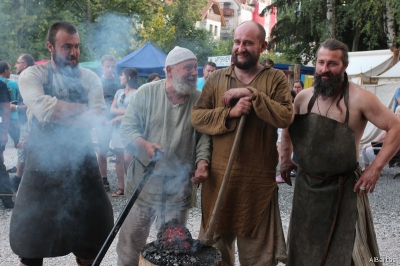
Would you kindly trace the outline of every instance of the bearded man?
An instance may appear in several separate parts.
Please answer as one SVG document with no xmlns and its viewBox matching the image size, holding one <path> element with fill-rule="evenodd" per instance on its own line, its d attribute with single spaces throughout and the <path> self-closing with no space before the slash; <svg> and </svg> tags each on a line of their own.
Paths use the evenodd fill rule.
<svg viewBox="0 0 400 266">
<path fill-rule="evenodd" d="M 284 129 L 282 135 L 281 164 L 281 175 L 291 186 L 290 171 L 297 166 L 290 158 L 292 151 L 292 144 L 299 163 L 297 172 L 288 237 L 288 265 L 383 265 L 370 258 L 380 258 L 367 193 L 372 193 L 380 176 L 381 171 L 386 164 L 400 148 L 400 123 L 397 117 L 371 93 L 348 81 L 346 70 L 348 63 L 348 47 L 340 41 L 329 39 L 321 44 L 317 52 L 316 68 L 314 78 L 314 87 L 300 92 L 294 100 L 294 120 L 288 129 Z M 360 140 L 368 121 L 387 133 L 383 147 L 371 165 L 362 172 L 358 163 Z"/>
<path fill-rule="evenodd" d="M 212 135 L 213 150 L 210 176 L 202 185 L 202 220 L 201 231 L 207 231 L 214 207 L 221 185 L 241 115 L 247 116 L 236 157 L 231 172 L 216 224 L 215 235 L 220 235 L 220 239 L 216 244 L 222 255 L 223 265 L 235 265 L 235 240 L 237 240 L 240 264 L 244 266 L 273 265 L 286 260 L 286 250 L 278 203 L 278 190 L 275 178 L 278 156 L 276 147 L 277 129 L 289 126 L 292 113 L 291 93 L 285 76 L 282 71 L 260 64 L 258 59 L 267 46 L 265 29 L 259 24 L 251 21 L 242 23 L 235 29 L 232 53 L 234 64 L 228 68 L 215 71 L 208 79 L 197 102 L 192 111 L 192 125 L 202 133 Z"/>
<path fill-rule="evenodd" d="M 152 223 L 156 220 L 156 227 L 160 228 L 163 223 L 175 218 L 183 225 L 186 225 L 189 209 L 193 206 L 192 193 L 196 193 L 197 185 L 207 179 L 211 145 L 209 136 L 202 135 L 193 128 L 190 121 L 191 109 L 200 95 L 200 91 L 196 89 L 197 75 L 197 58 L 190 50 L 177 46 L 167 54 L 165 66 L 166 79 L 144 84 L 135 93 L 126 110 L 120 129 L 123 143 L 131 149 L 134 157 L 128 169 L 125 190 L 125 194 L 131 194 L 142 179 L 144 170 L 149 164 L 158 149 L 165 154 L 158 162 L 149 180 L 142 190 L 121 228 L 117 245 L 118 265 L 131 266 L 138 265 L 139 252 L 146 243 Z"/>
<path fill-rule="evenodd" d="M 57 22 L 50 27 L 46 45 L 51 54 L 51 61 L 46 64 L 29 67 L 20 74 L 19 81 L 22 96 L 28 109 L 27 114 L 30 127 L 29 141 L 26 147 L 27 155 L 23 177 L 19 188 L 14 211 L 11 218 L 10 233 L 10 244 L 13 251 L 21 257 L 21 265 L 42 265 L 44 257 L 54 257 L 74 253 L 78 265 L 90 265 L 93 261 L 113 226 L 113 214 L 111 204 L 103 186 L 90 133 L 93 127 L 102 127 L 106 121 L 104 111 L 106 107 L 103 96 L 101 82 L 96 74 L 78 66 L 80 53 L 80 39 L 76 27 L 68 22 Z"/>
</svg>

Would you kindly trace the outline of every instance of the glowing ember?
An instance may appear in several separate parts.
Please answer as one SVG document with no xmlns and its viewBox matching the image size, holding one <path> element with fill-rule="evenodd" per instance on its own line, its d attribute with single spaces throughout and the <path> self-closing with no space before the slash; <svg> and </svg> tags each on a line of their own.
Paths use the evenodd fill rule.
<svg viewBox="0 0 400 266">
<path fill-rule="evenodd" d="M 188 229 L 182 225 L 179 224 L 177 218 L 169 221 L 162 226 L 157 234 L 157 239 L 155 243 L 159 249 L 168 250 L 172 250 L 176 253 L 190 253 L 192 248 L 193 243 L 193 239 Z"/>
</svg>

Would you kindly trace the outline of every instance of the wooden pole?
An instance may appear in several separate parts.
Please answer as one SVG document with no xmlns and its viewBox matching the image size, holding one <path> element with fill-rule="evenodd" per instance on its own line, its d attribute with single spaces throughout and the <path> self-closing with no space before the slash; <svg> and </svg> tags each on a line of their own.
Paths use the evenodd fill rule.
<svg viewBox="0 0 400 266">
<path fill-rule="evenodd" d="M 214 231 L 216 226 L 216 222 L 218 218 L 219 211 L 222 204 L 222 201 L 226 191 L 231 171 L 234 161 L 235 161 L 239 146 L 246 119 L 246 115 L 242 115 L 239 124 L 233 144 L 231 152 L 229 157 L 227 167 L 223 179 L 217 198 L 212 214 L 210 219 L 209 226 L 202 239 L 200 239 L 200 243 L 206 246 L 210 246 L 218 242 L 219 238 L 214 238 Z"/>
<path fill-rule="evenodd" d="M 300 80 L 300 64 L 295 64 L 294 67 L 294 80 Z M 290 83 L 289 86 L 291 86 Z"/>
<path fill-rule="evenodd" d="M 294 68 L 293 66 L 289 66 L 288 70 L 291 71 L 288 76 L 288 80 L 289 88 L 292 89 L 294 78 Z"/>
</svg>

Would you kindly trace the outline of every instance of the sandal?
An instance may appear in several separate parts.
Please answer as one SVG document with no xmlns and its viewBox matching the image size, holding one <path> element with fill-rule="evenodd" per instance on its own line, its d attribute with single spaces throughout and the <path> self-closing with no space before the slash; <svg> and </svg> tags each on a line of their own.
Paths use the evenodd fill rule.
<svg viewBox="0 0 400 266">
<path fill-rule="evenodd" d="M 111 196 L 114 197 L 124 196 L 124 192 L 123 189 L 118 189 L 115 194 L 114 192 Z"/>
</svg>

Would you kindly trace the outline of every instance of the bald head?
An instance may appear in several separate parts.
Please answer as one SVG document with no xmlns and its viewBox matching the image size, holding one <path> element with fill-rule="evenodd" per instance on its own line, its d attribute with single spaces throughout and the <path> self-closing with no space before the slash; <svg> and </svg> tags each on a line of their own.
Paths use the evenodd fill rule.
<svg viewBox="0 0 400 266">
<path fill-rule="evenodd" d="M 255 30 L 255 35 L 256 33 L 257 38 L 260 42 L 264 42 L 266 37 L 266 32 L 263 26 L 260 24 L 254 21 L 247 21 L 242 23 L 236 28 L 235 32 L 242 27 Z"/>
</svg>

